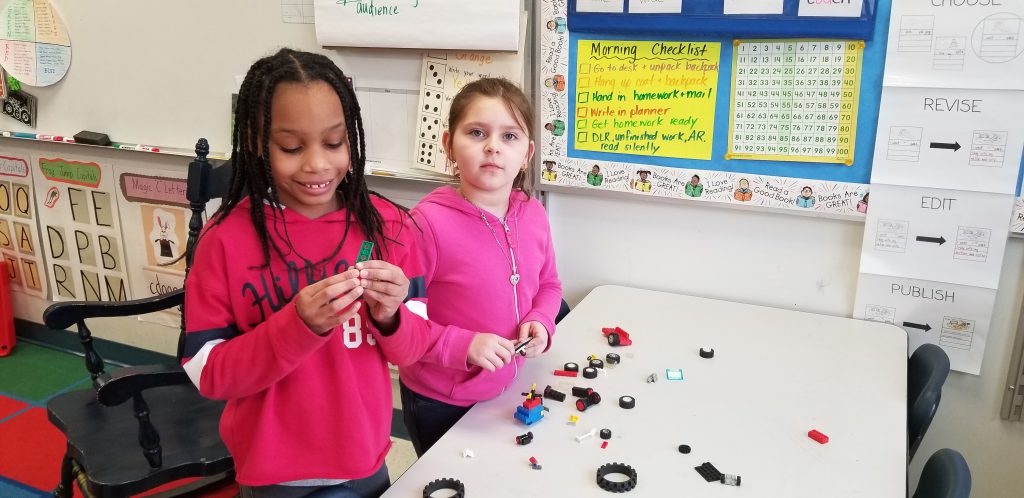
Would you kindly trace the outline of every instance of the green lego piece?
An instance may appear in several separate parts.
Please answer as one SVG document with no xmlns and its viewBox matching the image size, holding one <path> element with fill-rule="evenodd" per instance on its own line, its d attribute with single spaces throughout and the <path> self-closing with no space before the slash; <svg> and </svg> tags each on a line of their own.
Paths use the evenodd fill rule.
<svg viewBox="0 0 1024 498">
<path fill-rule="evenodd" d="M 357 263 L 369 260 L 371 257 L 372 252 L 374 248 L 374 243 L 370 241 L 363 241 L 361 245 L 359 254 L 356 263 Z"/>
</svg>

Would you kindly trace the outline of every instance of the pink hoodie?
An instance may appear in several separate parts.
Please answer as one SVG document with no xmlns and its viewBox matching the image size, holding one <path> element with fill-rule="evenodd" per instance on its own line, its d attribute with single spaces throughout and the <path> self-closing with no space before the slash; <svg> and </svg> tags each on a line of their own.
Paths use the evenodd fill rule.
<svg viewBox="0 0 1024 498">
<path fill-rule="evenodd" d="M 500 220 L 492 214 L 486 214 L 490 229 L 481 217 L 481 211 L 448 185 L 432 191 L 411 212 L 423 233 L 419 246 L 427 290 L 427 311 L 433 334 L 441 336 L 435 344 L 418 362 L 400 367 L 400 377 L 406 386 L 419 394 L 457 406 L 467 406 L 497 396 L 514 380 L 525 358 L 517 355 L 513 362 L 492 373 L 467 363 L 468 348 L 474 335 L 479 332 L 490 332 L 517 341 L 519 324 L 529 321 L 538 321 L 554 336 L 554 319 L 561 303 L 562 289 L 557 274 L 549 224 L 543 205 L 518 191 L 512 193 L 506 218 L 507 232 Z M 515 287 L 510 282 L 513 253 L 520 278 Z"/>
</svg>

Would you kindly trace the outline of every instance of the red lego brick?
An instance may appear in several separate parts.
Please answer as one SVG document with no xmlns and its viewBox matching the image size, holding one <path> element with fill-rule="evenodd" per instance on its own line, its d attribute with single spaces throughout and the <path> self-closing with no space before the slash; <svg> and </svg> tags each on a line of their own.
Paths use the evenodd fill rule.
<svg viewBox="0 0 1024 498">
<path fill-rule="evenodd" d="M 578 372 L 567 371 L 563 370 L 555 370 L 553 375 L 559 376 L 572 377 L 576 377 L 578 376 Z"/>
<path fill-rule="evenodd" d="M 808 433 L 808 437 L 812 439 L 821 444 L 828 443 L 830 437 L 820 432 L 812 429 Z"/>
</svg>

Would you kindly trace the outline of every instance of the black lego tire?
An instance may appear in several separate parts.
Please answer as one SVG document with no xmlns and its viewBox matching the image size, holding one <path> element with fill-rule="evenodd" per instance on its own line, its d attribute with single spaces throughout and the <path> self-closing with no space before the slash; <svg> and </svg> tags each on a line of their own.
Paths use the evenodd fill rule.
<svg viewBox="0 0 1024 498">
<path fill-rule="evenodd" d="M 422 498 L 430 498 L 433 493 L 443 489 L 455 491 L 455 495 L 449 495 L 453 498 L 465 498 L 465 486 L 461 481 L 451 478 L 440 478 L 428 483 L 423 489 Z"/>
<path fill-rule="evenodd" d="M 610 492 L 620 493 L 630 491 L 637 485 L 638 477 L 636 470 L 624 463 L 608 463 L 598 467 L 596 475 L 596 481 L 599 487 Z M 629 478 L 625 481 L 611 481 L 606 478 L 607 475 L 612 473 L 623 474 Z"/>
</svg>

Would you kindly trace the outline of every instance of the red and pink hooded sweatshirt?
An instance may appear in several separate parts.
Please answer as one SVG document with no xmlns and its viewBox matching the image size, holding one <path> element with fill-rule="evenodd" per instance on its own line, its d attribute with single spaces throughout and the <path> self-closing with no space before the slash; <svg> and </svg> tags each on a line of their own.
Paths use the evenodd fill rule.
<svg viewBox="0 0 1024 498">
<path fill-rule="evenodd" d="M 421 230 L 420 253 L 426 285 L 427 313 L 432 332 L 438 339 L 418 362 L 400 366 L 400 378 L 408 388 L 427 397 L 457 406 L 466 406 L 498 396 L 516 377 L 525 358 L 517 354 L 511 363 L 493 373 L 467 364 L 469 343 L 478 332 L 489 332 L 516 341 L 520 324 L 529 321 L 539 321 L 553 337 L 555 329 L 554 319 L 560 307 L 562 290 L 556 267 L 550 228 L 545 210 L 540 202 L 519 191 L 512 191 L 506 219 L 502 220 L 489 213 L 484 213 L 464 198 L 453 187 L 445 186 L 434 190 L 412 210 L 413 217 Z M 510 284 L 513 260 L 520 278 L 517 285 Z"/>
<path fill-rule="evenodd" d="M 387 336 L 376 329 L 363 306 L 355 318 L 322 336 L 315 334 L 298 315 L 293 298 L 303 287 L 345 270 L 356 261 L 365 235 L 344 209 L 313 220 L 286 208 L 282 214 L 264 205 L 268 231 L 284 251 L 284 260 L 271 250 L 271 266 L 266 269 L 259 240 L 249 215 L 250 200 L 245 199 L 216 225 L 209 225 L 202 234 L 186 285 L 186 308 L 184 368 L 204 397 L 228 400 L 220 422 L 221 437 L 234 458 L 237 482 L 251 487 L 311 479 L 359 479 L 373 474 L 382 464 L 391 443 L 392 389 L 388 361 L 400 365 L 416 361 L 433 342 L 427 322 L 402 305 L 397 330 Z M 384 220 L 385 247 L 379 247 L 382 259 L 401 267 L 411 282 L 410 288 L 422 288 L 421 269 L 414 246 L 418 236 L 411 219 L 385 200 L 370 196 Z M 286 232 L 294 250 L 289 251 L 281 238 Z"/>
</svg>

